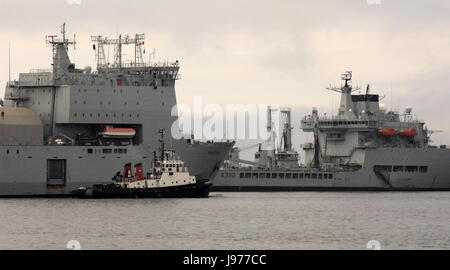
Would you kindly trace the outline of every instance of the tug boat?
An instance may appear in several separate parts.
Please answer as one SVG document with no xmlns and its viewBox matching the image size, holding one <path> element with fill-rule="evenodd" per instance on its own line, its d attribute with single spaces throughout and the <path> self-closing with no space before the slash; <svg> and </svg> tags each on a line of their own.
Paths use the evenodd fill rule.
<svg viewBox="0 0 450 270">
<path fill-rule="evenodd" d="M 165 151 L 163 140 L 161 140 L 161 155 L 159 161 L 155 151 L 154 155 L 153 170 L 145 175 L 142 163 L 134 164 L 134 176 L 132 172 L 132 164 L 128 163 L 124 165 L 122 173 L 119 170 L 112 179 L 114 183 L 106 184 L 95 184 L 91 187 L 81 187 L 72 191 L 72 195 L 79 198 L 208 198 L 212 183 L 209 179 L 196 179 L 196 177 L 190 175 L 188 170 L 183 161 L 180 160 L 174 151 Z"/>
</svg>

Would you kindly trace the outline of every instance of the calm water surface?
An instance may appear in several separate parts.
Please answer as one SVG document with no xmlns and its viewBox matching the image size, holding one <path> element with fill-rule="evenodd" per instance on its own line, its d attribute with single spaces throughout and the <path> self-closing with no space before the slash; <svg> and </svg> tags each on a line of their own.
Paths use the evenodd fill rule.
<svg viewBox="0 0 450 270">
<path fill-rule="evenodd" d="M 79 240 L 82 249 L 365 249 L 369 240 L 379 240 L 382 249 L 450 249 L 450 193 L 446 192 L 301 192 L 288 193 L 278 192 L 274 193 L 212 193 L 210 199 L 143 199 L 119 200 L 38 199 L 0 199 L 0 249 L 65 249 L 68 240 Z"/>
</svg>

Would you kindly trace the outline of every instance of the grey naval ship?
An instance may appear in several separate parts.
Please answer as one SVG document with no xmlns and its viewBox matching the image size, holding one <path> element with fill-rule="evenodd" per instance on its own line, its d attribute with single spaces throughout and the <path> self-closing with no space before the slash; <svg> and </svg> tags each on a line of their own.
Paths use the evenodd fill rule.
<svg viewBox="0 0 450 270">
<path fill-rule="evenodd" d="M 314 190 L 318 191 L 375 190 L 450 190 L 450 150 L 444 144 L 438 147 L 431 145 L 430 135 L 435 131 L 427 129 L 424 122 L 417 119 L 409 106 L 401 113 L 386 110 L 384 104 L 380 103 L 380 95 L 370 93 L 369 84 L 364 94 L 351 94 L 358 89 L 351 86 L 352 72 L 347 72 L 342 75 L 343 84 L 339 87 L 330 87 L 329 89 L 340 93 L 341 97 L 337 115 L 331 116 L 319 116 L 317 108 L 313 108 L 312 113 L 301 120 L 302 131 L 313 133 L 313 142 L 302 144 L 305 155 L 305 162 L 300 165 L 298 153 L 292 149 L 290 109 L 283 109 L 279 112 L 285 115 L 284 125 L 279 147 L 260 148 L 252 162 L 239 159 L 238 149 L 234 148 L 221 171 L 214 178 L 213 191 L 301 191 Z M 272 130 L 272 122 L 268 120 L 268 130 Z"/>
<path fill-rule="evenodd" d="M 142 163 L 146 166 L 150 166 L 154 150 L 158 152 L 159 142 L 158 130 L 163 129 L 169 131 L 177 116 L 171 115 L 172 106 L 177 105 L 175 87 L 175 82 L 180 78 L 178 61 L 171 63 L 143 63 L 145 34 L 138 34 L 134 36 L 120 35 L 116 38 L 109 38 L 102 36 L 93 36 L 92 40 L 97 62 L 97 71 L 88 66 L 79 70 L 71 61 L 68 52 L 69 47 L 75 46 L 75 37 L 67 39 L 64 23 L 59 37 L 55 35 L 45 37 L 53 52 L 52 68 L 45 70 L 32 70 L 27 73 L 21 73 L 18 80 L 8 81 L 0 109 L 0 196 L 65 196 L 78 187 L 110 182 L 112 169 L 121 167 L 126 163 Z M 168 135 L 165 142 L 177 153 L 196 179 L 210 179 L 226 157 L 235 142 L 200 142 L 188 137 L 177 140 Z M 127 45 L 134 46 L 134 59 L 127 63 L 123 59 L 122 47 Z M 109 62 L 105 52 L 110 46 L 114 46 L 114 64 Z"/>
</svg>

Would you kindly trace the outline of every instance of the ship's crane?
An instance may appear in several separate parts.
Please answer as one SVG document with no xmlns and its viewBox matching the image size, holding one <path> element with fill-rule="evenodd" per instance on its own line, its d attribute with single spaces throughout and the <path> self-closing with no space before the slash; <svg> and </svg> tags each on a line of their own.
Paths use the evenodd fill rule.
<svg viewBox="0 0 450 270">
<path fill-rule="evenodd" d="M 145 34 L 137 34 L 132 38 L 128 35 L 122 35 L 120 34 L 118 38 L 112 39 L 99 35 L 95 36 L 91 36 L 91 40 L 97 44 L 92 47 L 96 52 L 97 68 L 101 68 L 110 67 L 106 60 L 104 46 L 107 45 L 114 45 L 114 57 L 115 61 L 112 67 L 115 68 L 122 68 L 123 64 L 122 55 L 123 57 L 122 48 L 123 45 L 135 45 L 135 57 L 133 65 L 136 67 L 142 66 L 144 65 L 143 54 L 144 52 L 142 48 L 144 44 L 145 40 Z"/>
<path fill-rule="evenodd" d="M 283 124 L 283 134 L 280 141 L 279 151 L 288 151 L 292 149 L 292 132 L 291 115 L 291 111 L 289 108 L 285 108 L 280 110 L 282 120 Z M 280 146 L 282 145 L 283 147 Z"/>
</svg>

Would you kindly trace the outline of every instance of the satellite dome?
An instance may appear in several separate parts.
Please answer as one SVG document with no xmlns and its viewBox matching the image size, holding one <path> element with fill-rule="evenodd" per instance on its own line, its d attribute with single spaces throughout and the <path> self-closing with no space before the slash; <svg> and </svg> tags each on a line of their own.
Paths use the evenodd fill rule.
<svg viewBox="0 0 450 270">
<path fill-rule="evenodd" d="M 406 106 L 405 111 L 406 114 L 411 114 L 412 110 L 412 107 L 410 106 Z"/>
<path fill-rule="evenodd" d="M 385 104 L 381 103 L 379 105 L 379 110 L 384 113 L 385 111 L 386 113 L 386 108 Z"/>
</svg>

